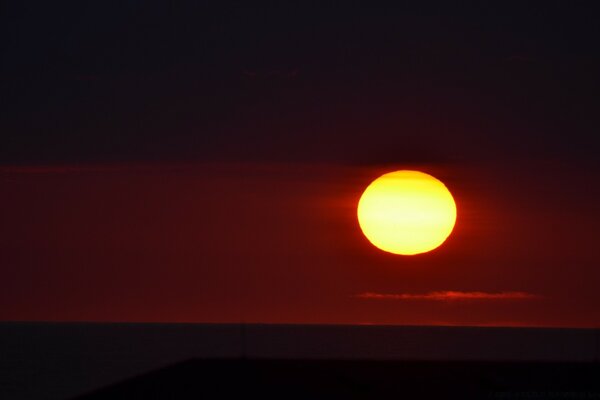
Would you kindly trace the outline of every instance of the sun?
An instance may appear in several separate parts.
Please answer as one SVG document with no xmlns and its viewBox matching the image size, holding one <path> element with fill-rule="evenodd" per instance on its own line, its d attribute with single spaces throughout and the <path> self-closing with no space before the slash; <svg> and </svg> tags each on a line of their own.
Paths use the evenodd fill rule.
<svg viewBox="0 0 600 400">
<path fill-rule="evenodd" d="M 456 221 L 457 213 L 455 202 L 450 192 L 442 182 L 432 176 L 422 172 L 407 170 L 402 170 L 384 174 L 375 180 L 366 188 L 359 201 L 357 209 L 357 214 L 360 228 L 369 241 L 378 248 L 387 252 L 403 255 L 413 255 L 428 252 L 438 247 L 445 241 L 452 231 Z"/>
</svg>

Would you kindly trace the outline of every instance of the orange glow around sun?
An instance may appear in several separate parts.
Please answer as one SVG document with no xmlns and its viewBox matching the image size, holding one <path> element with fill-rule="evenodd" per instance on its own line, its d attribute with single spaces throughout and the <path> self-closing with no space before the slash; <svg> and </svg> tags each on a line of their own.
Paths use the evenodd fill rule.
<svg viewBox="0 0 600 400">
<path fill-rule="evenodd" d="M 442 182 L 430 175 L 416 171 L 402 170 L 382 175 L 370 184 L 363 193 L 358 204 L 357 214 L 360 227 L 367 238 L 373 245 L 387 252 L 403 255 L 413 255 L 428 252 L 438 247 L 445 241 L 452 231 L 456 221 L 457 212 L 455 202 L 450 192 Z"/>
</svg>

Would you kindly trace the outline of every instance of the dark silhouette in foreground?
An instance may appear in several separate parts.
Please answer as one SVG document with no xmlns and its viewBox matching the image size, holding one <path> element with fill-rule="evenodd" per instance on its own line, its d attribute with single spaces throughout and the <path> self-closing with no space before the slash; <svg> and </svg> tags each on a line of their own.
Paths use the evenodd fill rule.
<svg viewBox="0 0 600 400">
<path fill-rule="evenodd" d="M 376 398 L 381 395 L 399 399 L 460 398 L 512 399 L 517 398 L 543 399 L 582 398 L 600 398 L 600 363 L 473 362 L 315 360 L 197 359 L 184 362 L 137 377 L 85 395 L 80 399 L 175 399 L 224 398 L 241 395 L 246 397 L 287 399 Z"/>
</svg>

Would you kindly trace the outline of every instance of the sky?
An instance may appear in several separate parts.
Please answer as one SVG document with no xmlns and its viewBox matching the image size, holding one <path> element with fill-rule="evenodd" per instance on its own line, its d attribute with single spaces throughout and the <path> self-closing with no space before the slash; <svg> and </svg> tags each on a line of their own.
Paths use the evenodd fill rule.
<svg viewBox="0 0 600 400">
<path fill-rule="evenodd" d="M 19 2 L 2 6 L 0 52 L 0 320 L 210 322 L 480 325 L 595 327 L 600 326 L 599 259 L 595 244 L 600 234 L 600 164 L 598 159 L 600 34 L 592 9 L 556 1 L 537 5 L 484 4 L 474 8 L 454 8 L 446 4 L 377 7 L 350 3 L 307 2 L 259 8 L 228 1 L 210 5 L 189 0 L 67 3 Z M 456 198 L 458 218 L 454 232 L 442 246 L 430 253 L 409 257 L 387 254 L 373 247 L 360 232 L 355 205 L 366 186 L 381 174 L 400 169 L 422 170 L 442 180 Z"/>
</svg>

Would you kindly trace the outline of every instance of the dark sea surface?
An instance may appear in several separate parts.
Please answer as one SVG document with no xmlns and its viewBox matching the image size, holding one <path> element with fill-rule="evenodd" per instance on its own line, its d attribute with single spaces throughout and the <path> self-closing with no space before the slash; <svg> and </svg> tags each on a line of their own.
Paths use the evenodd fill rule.
<svg viewBox="0 0 600 400">
<path fill-rule="evenodd" d="M 589 329 L 464 327 L 296 325 L 71 323 L 20 323 L 0 322 L 0 399 L 64 399 L 89 394 L 107 393 L 105 388 L 132 388 L 123 383 L 137 382 L 135 387 L 148 387 L 143 378 L 164 370 L 152 382 L 174 382 L 173 373 L 181 379 L 193 376 L 206 376 L 206 371 L 224 371 L 229 377 L 231 368 L 245 376 L 252 371 L 314 371 L 335 371 L 336 376 L 346 376 L 344 382 L 365 394 L 363 385 L 353 383 L 352 377 L 369 375 L 365 371 L 381 370 L 422 371 L 440 379 L 439 371 L 464 372 L 464 377 L 473 375 L 473 371 L 482 371 L 498 380 L 521 382 L 530 373 L 533 382 L 560 381 L 557 377 L 570 377 L 554 393 L 554 399 L 570 391 L 573 395 L 588 398 L 600 398 L 594 387 L 590 387 L 585 379 L 595 376 L 600 383 L 600 330 Z M 373 383 L 375 392 L 386 386 Z M 146 395 L 143 390 L 130 396 Z M 109 398 L 119 396 L 111 391 Z"/>
</svg>

